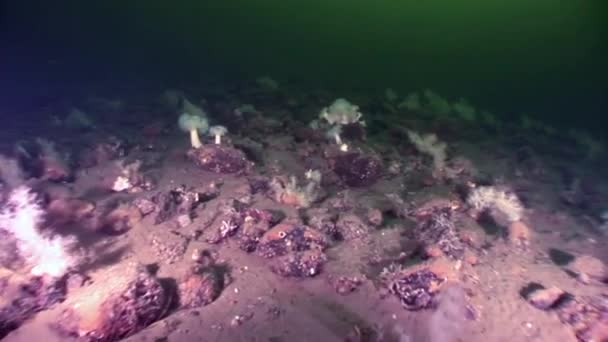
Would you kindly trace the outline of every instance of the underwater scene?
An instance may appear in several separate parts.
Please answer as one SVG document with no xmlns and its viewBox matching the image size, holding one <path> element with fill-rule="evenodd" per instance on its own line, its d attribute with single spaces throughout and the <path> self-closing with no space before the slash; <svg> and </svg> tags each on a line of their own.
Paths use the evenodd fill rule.
<svg viewBox="0 0 608 342">
<path fill-rule="evenodd" d="M 52 341 L 116 342 L 121 341 L 185 342 L 189 341 L 508 342 L 608 342 L 608 1 L 376 1 L 343 0 L 103 1 L 21 1 L 0 2 L 0 340 L 13 342 Z"/>
</svg>

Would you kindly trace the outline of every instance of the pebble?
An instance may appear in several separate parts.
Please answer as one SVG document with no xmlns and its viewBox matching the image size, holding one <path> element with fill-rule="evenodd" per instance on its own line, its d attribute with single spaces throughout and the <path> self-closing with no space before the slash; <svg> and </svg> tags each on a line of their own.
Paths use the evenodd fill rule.
<svg viewBox="0 0 608 342">
<path fill-rule="evenodd" d="M 528 296 L 528 302 L 537 308 L 543 310 L 547 310 L 554 306 L 566 293 L 558 287 L 552 287 L 547 289 L 541 289 L 534 292 Z"/>
</svg>

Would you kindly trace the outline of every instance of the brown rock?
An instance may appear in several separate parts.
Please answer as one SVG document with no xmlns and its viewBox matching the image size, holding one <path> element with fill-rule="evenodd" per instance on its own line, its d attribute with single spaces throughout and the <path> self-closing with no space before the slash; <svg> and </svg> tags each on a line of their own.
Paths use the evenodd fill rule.
<svg viewBox="0 0 608 342">
<path fill-rule="evenodd" d="M 248 160 L 243 152 L 234 148 L 222 145 L 205 145 L 200 148 L 188 151 L 187 156 L 191 159 L 202 169 L 210 172 L 226 174 L 247 172 L 252 167 L 252 163 Z"/>
<path fill-rule="evenodd" d="M 90 202 L 78 199 L 69 199 L 55 199 L 50 202 L 47 208 L 47 213 L 49 221 L 56 225 L 63 225 L 68 223 L 79 222 L 87 218 L 92 213 L 95 208 L 94 204 Z"/>
<path fill-rule="evenodd" d="M 191 269 L 179 282 L 178 286 L 180 305 L 184 308 L 194 308 L 207 305 L 214 301 L 219 295 L 222 289 L 222 284 L 216 272 L 213 272 L 212 268 L 210 268 L 206 271 Z"/>
<path fill-rule="evenodd" d="M 63 305 L 64 309 L 54 326 L 61 332 L 67 335 L 76 337 L 83 341 L 116 341 L 126 337 L 144 328 L 163 316 L 171 303 L 171 295 L 163 287 L 157 279 L 146 271 L 134 265 L 117 266 L 108 271 L 105 277 L 96 281 L 91 285 L 75 291 Z"/>
</svg>

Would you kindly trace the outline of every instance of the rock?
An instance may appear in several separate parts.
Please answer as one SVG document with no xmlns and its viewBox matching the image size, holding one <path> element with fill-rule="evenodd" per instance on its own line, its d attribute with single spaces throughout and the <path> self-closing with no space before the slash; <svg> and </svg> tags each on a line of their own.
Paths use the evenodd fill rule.
<svg viewBox="0 0 608 342">
<path fill-rule="evenodd" d="M 339 238 L 338 230 L 336 226 L 336 222 L 338 218 L 337 212 L 331 211 L 326 208 L 312 208 L 307 210 L 304 214 L 304 218 L 307 225 L 314 229 L 323 233 L 330 237 L 335 238 Z"/>
<path fill-rule="evenodd" d="M 239 233 L 240 248 L 247 252 L 253 252 L 257 247 L 259 241 L 265 233 L 277 224 L 282 221 L 285 215 L 279 211 L 264 210 L 252 208 L 248 208 L 241 213 L 242 221 Z"/>
<path fill-rule="evenodd" d="M 606 341 L 608 337 L 608 298 L 605 294 L 600 296 L 580 297 L 575 297 L 559 306 L 558 311 L 558 315 L 562 323 L 570 325 L 580 342 L 581 341 Z"/>
<path fill-rule="evenodd" d="M 107 276 L 92 284 L 77 291 L 62 305 L 63 309 L 61 314 L 53 326 L 63 335 L 77 338 L 82 341 L 116 341 L 136 333 L 162 317 L 167 311 L 171 303 L 172 293 L 164 289 L 159 280 L 144 269 L 133 265 L 120 265 L 108 270 Z"/>
<path fill-rule="evenodd" d="M 155 211 L 156 209 L 156 205 L 150 200 L 141 198 L 137 198 L 133 203 L 133 205 L 137 207 L 142 215 L 145 216 Z"/>
<path fill-rule="evenodd" d="M 372 226 L 376 227 L 380 227 L 383 223 L 383 214 L 381 210 L 377 209 L 369 209 L 367 213 L 367 220 Z"/>
<path fill-rule="evenodd" d="M 214 271 L 212 267 L 209 267 L 204 270 L 200 270 L 196 268 L 189 270 L 178 282 L 178 286 L 180 307 L 185 308 L 195 308 L 207 305 L 214 301 L 221 293 L 223 285 L 223 281 L 217 272 Z"/>
<path fill-rule="evenodd" d="M 342 239 L 347 240 L 351 240 L 360 238 L 365 237 L 376 229 L 367 224 L 358 216 L 354 214 L 350 213 L 346 213 L 341 215 L 336 223 L 336 227 L 339 234 Z"/>
<path fill-rule="evenodd" d="M 330 166 L 344 184 L 351 187 L 363 187 L 372 185 L 379 179 L 382 174 L 383 169 L 382 162 L 378 157 L 366 155 L 358 152 L 349 152 L 345 153 L 340 153 L 330 158 L 329 162 Z"/>
<path fill-rule="evenodd" d="M 202 169 L 206 171 L 223 174 L 240 173 L 245 173 L 249 171 L 253 165 L 246 157 L 242 151 L 223 145 L 203 145 L 201 148 L 188 150 L 187 156 L 192 160 Z"/>
<path fill-rule="evenodd" d="M 48 221 L 55 225 L 59 226 L 83 221 L 89 217 L 95 209 L 95 205 L 90 202 L 74 198 L 56 199 L 51 201 L 47 208 Z"/>
<path fill-rule="evenodd" d="M 184 228 L 188 226 L 192 223 L 192 219 L 191 219 L 190 215 L 186 214 L 181 214 L 183 215 L 179 215 L 176 220 L 180 228 Z"/>
<path fill-rule="evenodd" d="M 31 318 L 39 311 L 48 309 L 53 305 L 58 303 L 64 300 L 67 290 L 65 278 L 53 280 L 45 279 L 38 277 L 25 277 L 6 269 L 0 267 L 0 339 L 4 338 L 7 334 L 21 326 L 25 321 Z"/>
<path fill-rule="evenodd" d="M 404 308 L 411 310 L 418 310 L 430 307 L 433 303 L 434 298 L 438 292 L 445 279 L 427 267 L 417 267 L 411 270 L 393 265 L 385 269 L 380 276 L 383 284 L 387 287 L 388 291 L 399 299 Z"/>
<path fill-rule="evenodd" d="M 542 310 L 546 310 L 550 309 L 556 305 L 566 294 L 566 292 L 556 287 L 552 287 L 547 289 L 540 289 L 535 291 L 528 295 L 527 300 L 531 304 L 537 308 Z"/>
<path fill-rule="evenodd" d="M 334 288 L 338 294 L 342 295 L 346 295 L 351 293 L 355 291 L 362 283 L 361 279 L 357 277 L 351 277 L 339 276 L 341 277 L 333 278 L 329 279 L 330 283 Z"/>
<path fill-rule="evenodd" d="M 183 185 L 166 192 L 158 193 L 151 199 L 158 209 L 158 212 L 153 223 L 158 224 L 163 223 L 174 217 L 181 215 L 192 215 L 197 206 L 204 202 L 209 200 L 218 194 L 214 193 L 208 194 L 204 192 L 200 192 L 192 188 L 188 188 Z"/>
<path fill-rule="evenodd" d="M 295 252 L 311 250 L 323 250 L 328 246 L 328 242 L 325 236 L 321 233 L 306 226 L 299 224 L 288 223 L 286 222 L 277 225 L 265 233 L 260 240 L 257 249 L 258 253 L 265 258 L 272 258 L 278 256 L 283 256 Z"/>
<path fill-rule="evenodd" d="M 327 256 L 319 250 L 308 250 L 310 251 L 298 252 L 293 252 L 284 256 L 274 259 L 270 267 L 273 272 L 285 277 L 313 277 L 319 274 L 324 264 L 327 260 Z"/>
<path fill-rule="evenodd" d="M 451 209 L 447 208 L 437 208 L 433 210 L 431 214 L 423 216 L 422 220 L 417 226 L 414 231 L 414 238 L 423 248 L 429 257 L 438 256 L 437 254 L 443 254 L 454 259 L 463 259 L 465 248 L 464 243 L 460 240 L 460 236 L 454 222 Z M 430 250 L 434 253 L 429 254 Z"/>
<path fill-rule="evenodd" d="M 380 275 L 380 280 L 389 293 L 394 295 L 398 298 L 405 309 L 414 311 L 431 307 L 434 303 L 435 297 L 440 291 L 445 283 L 458 284 L 457 264 L 445 257 L 440 257 L 407 268 L 401 265 L 393 264 L 385 268 Z"/>
<path fill-rule="evenodd" d="M 588 283 L 591 279 L 596 280 L 601 282 L 605 282 L 608 278 L 608 267 L 600 260 L 592 256 L 587 255 L 577 256 L 574 261 L 567 265 L 568 270 L 575 273 L 578 277 L 583 283 Z"/>
<path fill-rule="evenodd" d="M 104 217 L 101 230 L 112 235 L 122 234 L 133 228 L 136 224 L 140 222 L 142 218 L 141 214 L 136 207 L 129 205 L 123 204 L 113 210 Z"/>
</svg>

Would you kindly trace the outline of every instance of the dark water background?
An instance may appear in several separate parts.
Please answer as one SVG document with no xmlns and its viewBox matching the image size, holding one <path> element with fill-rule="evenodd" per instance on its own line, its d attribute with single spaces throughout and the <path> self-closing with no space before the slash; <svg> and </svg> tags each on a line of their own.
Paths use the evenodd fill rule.
<svg viewBox="0 0 608 342">
<path fill-rule="evenodd" d="M 451 99 L 466 97 L 474 104 L 515 120 L 518 114 L 527 113 L 561 127 L 578 126 L 602 133 L 608 126 L 608 0 L 511 0 L 507 1 L 371 0 L 301 0 L 129 1 L 27 1 L 2 1 L 1 96 L 5 104 L 36 103 L 38 99 L 61 89 L 78 89 L 83 82 L 147 87 L 204 82 L 213 79 L 234 79 L 267 75 L 280 80 L 291 80 L 314 87 L 329 87 L 337 90 L 362 89 L 380 93 L 389 86 L 403 93 L 428 87 Z"/>
</svg>

